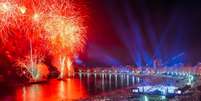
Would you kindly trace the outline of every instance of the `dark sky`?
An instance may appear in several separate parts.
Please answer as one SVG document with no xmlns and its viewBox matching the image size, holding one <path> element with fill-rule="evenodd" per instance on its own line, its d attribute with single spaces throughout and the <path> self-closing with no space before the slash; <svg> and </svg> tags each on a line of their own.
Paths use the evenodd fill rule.
<svg viewBox="0 0 201 101">
<path fill-rule="evenodd" d="M 201 60 L 201 2 L 197 1 L 190 0 L 186 1 L 182 0 L 89 0 L 87 4 L 89 9 L 90 15 L 87 46 L 86 51 L 82 55 L 82 59 L 84 62 L 84 64 L 91 65 L 108 65 L 131 64 L 135 64 L 137 63 L 146 64 L 148 60 L 152 60 L 156 57 L 161 59 L 163 62 L 177 60 L 183 63 L 188 64 L 195 64 Z"/>
</svg>

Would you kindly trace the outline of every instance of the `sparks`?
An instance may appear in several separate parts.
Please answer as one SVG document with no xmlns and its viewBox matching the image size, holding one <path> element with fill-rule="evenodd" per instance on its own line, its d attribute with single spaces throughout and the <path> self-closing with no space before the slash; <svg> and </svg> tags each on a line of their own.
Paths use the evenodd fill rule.
<svg viewBox="0 0 201 101">
<path fill-rule="evenodd" d="M 0 12 L 3 13 L 7 13 L 11 11 L 12 10 L 12 6 L 9 2 L 7 3 L 0 3 Z"/>
<path fill-rule="evenodd" d="M 20 5 L 19 10 L 22 14 L 25 14 L 27 9 L 25 8 L 27 7 L 21 6 Z"/>
</svg>

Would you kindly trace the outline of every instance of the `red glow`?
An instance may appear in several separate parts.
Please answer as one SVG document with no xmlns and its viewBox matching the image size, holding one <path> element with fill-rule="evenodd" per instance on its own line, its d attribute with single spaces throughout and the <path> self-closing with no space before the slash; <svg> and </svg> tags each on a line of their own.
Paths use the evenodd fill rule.
<svg viewBox="0 0 201 101">
<path fill-rule="evenodd" d="M 18 0 L 0 0 L 0 17 L 1 15 L 0 22 L 0 44 L 4 47 L 1 47 L 0 52 L 5 54 L 11 63 L 16 64 L 20 63 L 19 67 L 32 68 L 38 68 L 42 66 L 32 66 L 35 65 L 39 65 L 44 63 L 44 61 L 39 61 L 44 59 L 47 55 L 53 56 L 52 63 L 55 67 L 57 67 L 60 72 L 63 72 L 61 68 L 69 68 L 66 70 L 72 70 L 71 66 L 68 63 L 72 62 L 72 57 L 76 54 L 82 51 L 84 47 L 86 38 L 85 34 L 86 32 L 86 28 L 83 21 L 84 20 L 83 16 L 82 11 L 75 1 L 71 0 Z M 35 58 L 33 59 L 32 55 L 40 58 Z M 32 61 L 37 61 L 34 65 Z"/>
</svg>

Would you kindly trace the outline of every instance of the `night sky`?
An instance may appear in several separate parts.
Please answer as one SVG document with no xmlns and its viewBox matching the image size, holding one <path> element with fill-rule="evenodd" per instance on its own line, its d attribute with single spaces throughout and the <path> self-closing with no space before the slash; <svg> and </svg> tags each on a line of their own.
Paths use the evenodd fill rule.
<svg viewBox="0 0 201 101">
<path fill-rule="evenodd" d="M 151 64 L 155 58 L 159 59 L 165 64 L 176 64 L 181 63 L 194 65 L 201 61 L 201 18 L 201 2 L 189 0 L 188 1 L 180 0 L 114 0 L 90 0 L 87 2 L 87 6 L 90 13 L 89 14 L 88 38 L 86 51 L 80 55 L 84 65 L 100 66 L 121 65 L 131 64 L 140 65 Z"/>
</svg>

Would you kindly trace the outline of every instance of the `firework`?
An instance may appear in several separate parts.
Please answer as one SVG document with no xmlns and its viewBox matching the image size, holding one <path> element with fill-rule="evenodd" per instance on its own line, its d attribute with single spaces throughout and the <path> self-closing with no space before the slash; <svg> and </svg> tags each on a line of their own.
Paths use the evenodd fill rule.
<svg viewBox="0 0 201 101">
<path fill-rule="evenodd" d="M 31 76 L 27 76 L 29 78 L 26 78 L 32 82 L 38 81 L 42 80 L 47 79 L 48 73 L 49 73 L 48 69 L 46 65 L 42 63 L 41 59 L 42 58 L 35 55 L 32 56 L 32 55 L 28 56 L 27 56 L 21 59 L 18 59 L 16 63 L 17 66 L 19 66 L 19 68 L 25 68 L 23 69 L 28 71 L 28 73 L 27 74 Z M 24 74 L 18 74 L 20 75 L 24 75 L 26 76 L 26 71 L 21 72 Z"/>
<path fill-rule="evenodd" d="M 44 26 L 45 31 L 48 33 L 47 39 L 48 39 L 51 46 L 51 50 L 53 53 L 55 58 L 55 62 L 53 64 L 57 67 L 60 72 L 61 73 L 60 78 L 63 78 L 64 74 L 68 73 L 65 71 L 72 72 L 72 64 L 72 59 L 71 61 L 72 56 L 76 54 L 78 52 L 82 51 L 83 47 L 85 43 L 85 27 L 83 26 L 81 17 L 77 16 L 79 15 L 79 13 L 77 14 L 76 10 L 72 9 L 73 8 L 72 4 L 70 7 L 69 2 L 68 3 L 63 5 L 64 6 L 65 5 L 68 7 L 66 8 L 60 7 L 67 10 L 66 11 L 70 12 L 72 13 L 63 13 L 59 10 L 52 11 L 55 13 L 56 14 L 52 14 L 52 12 L 49 14 L 48 18 L 45 19 L 43 24 Z M 55 7 L 57 6 L 52 6 Z M 61 15 L 56 15 L 59 14 Z"/>
<path fill-rule="evenodd" d="M 31 76 L 27 76 L 29 78 L 27 79 L 31 81 L 29 82 L 34 82 L 39 81 L 44 79 L 48 79 L 47 78 L 49 72 L 47 67 L 44 63 L 43 65 L 44 57 L 45 56 L 41 53 L 37 51 L 39 50 L 33 52 L 32 45 L 31 41 L 30 43 L 30 53 L 29 55 L 24 57 L 24 58 L 17 59 L 16 64 L 18 66 L 20 67 L 18 68 L 25 68 Z M 21 73 L 24 73 L 26 75 L 25 72 L 26 74 L 25 70 L 24 72 Z"/>
<path fill-rule="evenodd" d="M 6 55 L 8 59 L 14 63 L 19 67 L 26 68 L 30 72 L 32 79 L 36 80 L 41 77 L 42 74 L 46 75 L 46 70 L 40 70 L 43 68 L 47 68 L 44 64 L 43 58 L 48 54 L 54 57 L 52 64 L 57 67 L 61 74 L 62 78 L 67 72 L 72 70 L 72 57 L 76 54 L 82 51 L 84 47 L 86 38 L 85 34 L 86 32 L 86 28 L 84 24 L 84 20 L 81 11 L 82 11 L 75 1 L 71 0 L 18 0 L 0 0 L 0 42 L 2 45 L 1 51 L 2 50 L 7 53 Z"/>
</svg>

